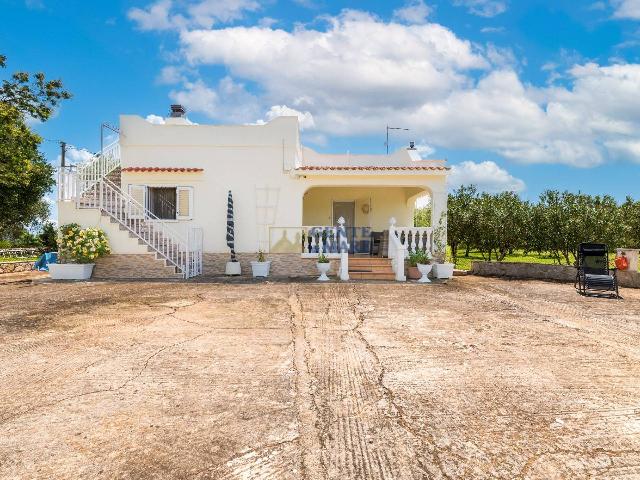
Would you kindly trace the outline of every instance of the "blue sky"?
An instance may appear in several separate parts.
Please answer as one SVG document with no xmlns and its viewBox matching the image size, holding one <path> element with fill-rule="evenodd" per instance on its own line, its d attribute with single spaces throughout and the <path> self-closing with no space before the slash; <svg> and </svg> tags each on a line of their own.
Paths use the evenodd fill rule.
<svg viewBox="0 0 640 480">
<path fill-rule="evenodd" d="M 48 140 L 42 147 L 50 161 L 57 162 L 57 139 L 94 151 L 99 148 L 100 122 L 117 124 L 119 113 L 164 116 L 171 102 L 185 103 L 191 120 L 200 123 L 255 123 L 282 114 L 298 114 L 304 127 L 303 142 L 320 151 L 383 153 L 385 124 L 411 129 L 391 139 L 396 149 L 415 139 L 425 157 L 448 159 L 453 168 L 453 184 L 473 182 L 490 191 L 514 189 L 531 200 L 546 188 L 640 197 L 640 0 L 562 1 L 469 0 L 392 2 L 311 0 L 164 0 L 92 2 L 52 0 L 0 0 L 3 28 L 0 32 L 0 52 L 8 56 L 8 73 L 14 70 L 43 71 L 52 77 L 60 77 L 74 95 L 49 122 L 35 127 Z M 70 152 L 71 159 L 80 160 L 82 154 Z"/>
</svg>

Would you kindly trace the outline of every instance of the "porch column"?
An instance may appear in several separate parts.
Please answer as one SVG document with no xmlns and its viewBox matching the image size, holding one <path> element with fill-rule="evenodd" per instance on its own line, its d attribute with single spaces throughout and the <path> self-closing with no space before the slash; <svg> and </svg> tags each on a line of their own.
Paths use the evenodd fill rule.
<svg viewBox="0 0 640 480">
<path fill-rule="evenodd" d="M 438 231 L 438 227 L 442 225 L 444 228 L 442 233 L 443 237 L 442 240 L 446 250 L 447 240 L 446 232 L 447 222 L 446 216 L 447 212 L 448 193 L 445 185 L 438 188 L 430 187 L 432 194 L 431 204 L 432 212 L 432 226 L 434 230 L 434 233 Z M 435 252 L 435 243 L 434 241 L 434 253 L 438 254 L 443 252 Z M 442 224 L 440 222 L 442 218 Z"/>
</svg>

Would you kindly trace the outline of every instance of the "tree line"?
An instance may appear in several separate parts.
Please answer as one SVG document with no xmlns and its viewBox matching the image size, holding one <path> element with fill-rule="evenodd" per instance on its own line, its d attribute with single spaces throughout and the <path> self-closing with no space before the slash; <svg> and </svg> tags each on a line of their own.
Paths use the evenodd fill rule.
<svg viewBox="0 0 640 480">
<path fill-rule="evenodd" d="M 542 193 L 536 202 L 522 200 L 516 193 L 508 192 L 493 194 L 477 191 L 476 186 L 462 186 L 448 196 L 447 234 L 448 242 L 454 261 L 461 254 L 468 254 L 470 250 L 477 250 L 486 261 L 501 261 L 516 249 L 528 253 L 549 254 L 560 264 L 572 265 L 575 261 L 578 245 L 582 242 L 606 243 L 610 250 L 621 247 L 640 248 L 640 202 L 629 197 L 621 204 L 608 194 L 603 196 L 548 190 Z"/>
</svg>

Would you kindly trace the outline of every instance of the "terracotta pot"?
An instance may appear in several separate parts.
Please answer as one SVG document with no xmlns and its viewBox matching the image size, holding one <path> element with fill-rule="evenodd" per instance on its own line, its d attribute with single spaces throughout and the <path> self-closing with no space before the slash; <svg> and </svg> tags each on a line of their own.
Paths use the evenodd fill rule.
<svg viewBox="0 0 640 480">
<path fill-rule="evenodd" d="M 416 265 L 416 267 L 409 266 L 407 272 L 407 277 L 412 280 L 416 280 L 420 279 L 422 275 L 420 273 Z"/>
</svg>

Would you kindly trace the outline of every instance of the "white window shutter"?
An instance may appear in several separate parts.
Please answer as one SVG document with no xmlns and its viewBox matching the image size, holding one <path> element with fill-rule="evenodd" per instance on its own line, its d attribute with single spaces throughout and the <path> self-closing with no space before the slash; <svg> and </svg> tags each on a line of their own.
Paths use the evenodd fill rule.
<svg viewBox="0 0 640 480">
<path fill-rule="evenodd" d="M 176 191 L 177 201 L 177 219 L 186 220 L 193 218 L 193 187 L 177 187 L 177 193 Z"/>
<path fill-rule="evenodd" d="M 147 187 L 144 185 L 128 185 L 129 194 L 136 202 L 129 205 L 129 217 L 133 219 L 145 219 L 145 210 L 147 207 Z"/>
</svg>

